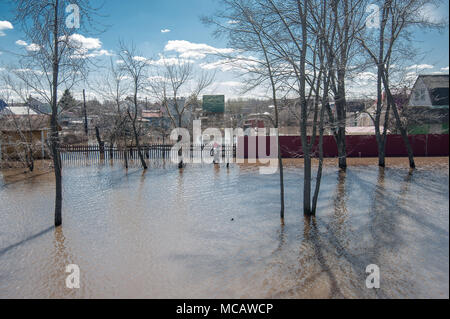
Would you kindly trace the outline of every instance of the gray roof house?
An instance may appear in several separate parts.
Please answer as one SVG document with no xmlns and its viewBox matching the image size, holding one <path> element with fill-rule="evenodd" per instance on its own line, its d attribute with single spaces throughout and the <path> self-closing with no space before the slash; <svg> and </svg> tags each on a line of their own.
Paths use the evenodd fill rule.
<svg viewBox="0 0 450 319">
<path fill-rule="evenodd" d="M 404 111 L 404 115 L 408 120 L 408 129 L 410 134 L 448 134 L 449 128 L 449 74 L 445 75 L 419 75 L 412 89 L 408 106 Z"/>
</svg>

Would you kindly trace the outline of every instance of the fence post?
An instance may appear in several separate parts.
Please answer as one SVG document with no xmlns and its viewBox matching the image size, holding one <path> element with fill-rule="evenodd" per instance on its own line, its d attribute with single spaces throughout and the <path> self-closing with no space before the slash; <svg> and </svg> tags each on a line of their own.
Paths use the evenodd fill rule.
<svg viewBox="0 0 450 319">
<path fill-rule="evenodd" d="M 44 130 L 42 130 L 41 133 L 41 146 L 42 160 L 45 160 L 45 156 L 44 141 Z"/>
</svg>

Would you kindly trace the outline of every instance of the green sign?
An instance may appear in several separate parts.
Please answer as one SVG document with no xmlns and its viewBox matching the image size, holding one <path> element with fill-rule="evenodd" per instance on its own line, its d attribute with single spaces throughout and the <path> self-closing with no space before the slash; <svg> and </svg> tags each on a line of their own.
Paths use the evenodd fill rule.
<svg viewBox="0 0 450 319">
<path fill-rule="evenodd" d="M 206 95 L 204 96 L 203 97 L 203 110 L 204 112 L 215 113 L 224 113 L 225 111 L 225 96 L 223 95 Z"/>
</svg>

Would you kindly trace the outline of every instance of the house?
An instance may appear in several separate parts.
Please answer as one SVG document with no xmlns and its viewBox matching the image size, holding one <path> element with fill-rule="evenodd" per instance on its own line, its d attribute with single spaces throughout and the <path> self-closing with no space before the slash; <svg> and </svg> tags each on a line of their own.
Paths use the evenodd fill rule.
<svg viewBox="0 0 450 319">
<path fill-rule="evenodd" d="M 409 134 L 448 134 L 449 128 L 448 124 L 449 118 L 449 74 L 445 75 L 419 75 L 413 87 L 408 105 L 404 110 L 403 114 L 407 120 Z"/>
<path fill-rule="evenodd" d="M 3 159 L 6 156 L 13 158 L 17 157 L 19 152 L 25 151 L 25 145 L 31 145 L 33 150 L 34 157 L 38 158 L 42 157 L 43 150 L 50 131 L 50 116 L 34 114 L 32 115 L 22 115 L 10 114 L 0 117 L 0 142 Z"/>
</svg>

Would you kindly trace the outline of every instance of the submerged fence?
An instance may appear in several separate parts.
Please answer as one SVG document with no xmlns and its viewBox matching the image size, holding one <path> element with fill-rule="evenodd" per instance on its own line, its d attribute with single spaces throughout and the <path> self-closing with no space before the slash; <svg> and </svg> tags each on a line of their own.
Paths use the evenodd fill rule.
<svg viewBox="0 0 450 319">
<path fill-rule="evenodd" d="M 89 164 L 107 161 L 126 162 L 132 166 L 140 165 L 140 157 L 137 147 L 108 147 L 110 146 L 101 147 L 97 145 L 61 145 L 59 149 L 62 162 L 67 163 Z M 156 160 L 164 160 L 168 162 L 178 163 L 178 152 L 173 151 L 173 145 L 156 144 L 154 145 L 147 145 L 141 146 L 141 153 L 145 161 Z M 190 159 L 208 157 L 206 156 L 214 157 L 213 153 L 211 152 L 211 148 L 204 145 L 191 145 L 189 152 Z M 236 158 L 236 145 L 230 146 L 223 145 L 219 156 L 224 160 Z"/>
</svg>

